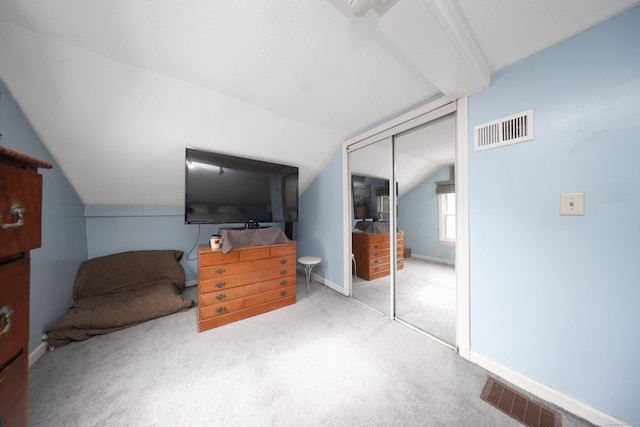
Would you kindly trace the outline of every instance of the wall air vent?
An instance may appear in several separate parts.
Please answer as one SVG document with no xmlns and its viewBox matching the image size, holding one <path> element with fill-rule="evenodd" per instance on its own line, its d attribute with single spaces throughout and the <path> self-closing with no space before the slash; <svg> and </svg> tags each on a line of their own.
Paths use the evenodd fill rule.
<svg viewBox="0 0 640 427">
<path fill-rule="evenodd" d="M 562 427 L 562 419 L 560 414 L 533 401 L 525 396 L 521 393 L 503 384 L 491 377 L 489 377 L 482 394 L 480 398 L 523 424 L 530 427 Z"/>
<path fill-rule="evenodd" d="M 502 118 L 494 121 L 478 125 L 474 127 L 474 151 L 479 151 L 527 141 L 534 139 L 533 116 L 533 110 L 531 109 L 511 116 Z"/>
</svg>

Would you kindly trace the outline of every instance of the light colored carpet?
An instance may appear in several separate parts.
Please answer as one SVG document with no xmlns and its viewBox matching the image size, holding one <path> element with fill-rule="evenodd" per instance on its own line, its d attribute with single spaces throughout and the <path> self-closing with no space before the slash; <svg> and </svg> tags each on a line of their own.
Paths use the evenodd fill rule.
<svg viewBox="0 0 640 427">
<path fill-rule="evenodd" d="M 515 426 L 520 425 L 479 398 L 488 376 L 486 371 L 462 359 L 452 350 L 317 283 L 307 292 L 303 274 L 298 276 L 298 302 L 292 306 L 201 333 L 196 329 L 196 310 L 175 314 L 107 335 L 68 345 L 46 353 L 30 370 L 29 426 Z M 565 418 L 563 426 L 585 425 Z M 195 287 L 188 290 L 187 295 L 195 299 Z"/>
<path fill-rule="evenodd" d="M 448 265 L 409 257 L 404 259 L 404 268 L 397 272 L 396 280 L 398 284 L 396 292 L 396 317 L 434 336 L 455 347 L 456 343 L 455 336 L 456 290 L 455 267 Z M 388 315 L 390 310 L 390 278 L 386 277 L 367 282 L 361 278 L 353 279 L 353 293 L 354 297 L 368 306 Z"/>
</svg>

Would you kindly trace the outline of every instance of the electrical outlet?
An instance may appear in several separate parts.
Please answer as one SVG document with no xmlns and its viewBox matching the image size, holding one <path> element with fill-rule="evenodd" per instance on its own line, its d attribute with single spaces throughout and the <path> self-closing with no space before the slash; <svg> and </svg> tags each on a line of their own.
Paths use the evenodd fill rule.
<svg viewBox="0 0 640 427">
<path fill-rule="evenodd" d="M 584 193 L 580 193 L 561 193 L 560 198 L 560 215 L 573 215 L 584 216 Z"/>
</svg>

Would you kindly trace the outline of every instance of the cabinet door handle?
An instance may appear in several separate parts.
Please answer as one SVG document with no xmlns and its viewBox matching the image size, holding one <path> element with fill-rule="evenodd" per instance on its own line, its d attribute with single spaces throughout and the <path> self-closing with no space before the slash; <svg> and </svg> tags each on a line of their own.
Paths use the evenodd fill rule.
<svg viewBox="0 0 640 427">
<path fill-rule="evenodd" d="M 23 214 L 26 212 L 26 208 L 24 208 L 18 205 L 12 205 L 10 209 L 10 214 L 17 217 L 19 221 L 12 223 L 5 224 L 0 222 L 0 228 L 5 229 L 18 228 L 24 226 L 24 218 Z M 0 218 L 1 220 L 1 213 Z"/>
<path fill-rule="evenodd" d="M 221 301 L 222 300 L 226 298 L 226 294 L 220 294 L 216 296 L 216 299 Z"/>
<path fill-rule="evenodd" d="M 216 269 L 215 274 L 223 274 L 226 270 L 223 268 L 221 268 L 217 270 Z"/>
<path fill-rule="evenodd" d="M 221 282 L 217 282 L 215 286 L 218 288 L 223 288 L 226 284 L 226 282 L 222 281 Z"/>
<path fill-rule="evenodd" d="M 226 311 L 227 310 L 225 306 L 222 306 L 216 309 L 217 314 L 218 313 L 222 313 Z"/>
<path fill-rule="evenodd" d="M 3 320 L 5 324 L 4 328 L 0 332 L 0 337 L 8 333 L 11 327 L 11 316 L 13 312 L 8 306 L 4 306 L 0 311 L 0 324 Z"/>
</svg>

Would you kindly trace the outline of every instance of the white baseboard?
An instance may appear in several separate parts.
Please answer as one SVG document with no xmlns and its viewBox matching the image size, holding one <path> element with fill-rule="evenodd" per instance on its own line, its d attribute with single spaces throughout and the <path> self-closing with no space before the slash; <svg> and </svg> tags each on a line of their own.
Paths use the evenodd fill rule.
<svg viewBox="0 0 640 427">
<path fill-rule="evenodd" d="M 412 254 L 411 257 L 423 260 L 439 263 L 450 265 L 455 265 L 455 260 L 452 260 L 434 257 L 417 254 Z"/>
<path fill-rule="evenodd" d="M 197 280 L 189 280 L 191 281 L 186 281 L 185 284 L 186 287 L 195 286 L 197 286 L 198 282 Z"/>
<path fill-rule="evenodd" d="M 336 284 L 326 279 L 322 276 L 318 274 L 312 272 L 311 277 L 312 282 L 318 282 L 343 295 L 348 296 L 347 291 L 343 287 Z M 300 266 L 297 266 L 297 270 L 302 271 L 300 272 L 305 273 L 304 268 Z"/>
<path fill-rule="evenodd" d="M 556 405 L 590 422 L 599 426 L 629 426 L 631 425 L 560 392 L 549 387 L 495 362 L 472 351 L 470 353 L 470 361 L 501 377 L 516 386 L 533 394 L 546 401 Z"/>
<path fill-rule="evenodd" d="M 38 361 L 40 357 L 41 357 L 46 353 L 47 349 L 47 345 L 44 341 L 37 346 L 35 350 L 34 350 L 29 354 L 28 361 L 28 366 L 30 369 L 32 365 Z"/>
</svg>

